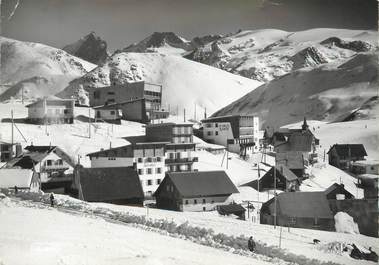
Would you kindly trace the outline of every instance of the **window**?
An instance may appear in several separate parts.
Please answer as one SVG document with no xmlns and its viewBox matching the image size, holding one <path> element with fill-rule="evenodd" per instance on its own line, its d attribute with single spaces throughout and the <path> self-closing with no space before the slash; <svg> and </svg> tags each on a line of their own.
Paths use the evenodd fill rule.
<svg viewBox="0 0 379 265">
<path fill-rule="evenodd" d="M 206 211 L 206 207 L 203 207 L 203 211 Z"/>
<path fill-rule="evenodd" d="M 68 114 L 69 113 L 68 109 L 64 109 L 63 113 L 64 111 L 64 114 Z"/>
<path fill-rule="evenodd" d="M 147 162 L 153 162 L 153 161 L 152 157 L 148 157 L 147 160 Z"/>
<path fill-rule="evenodd" d="M 147 185 L 150 186 L 152 185 L 152 180 L 150 179 L 148 180 L 147 181 Z"/>
<path fill-rule="evenodd" d="M 157 179 L 157 185 L 160 185 L 161 181 L 161 179 Z"/>
<path fill-rule="evenodd" d="M 51 166 L 52 164 L 52 160 L 46 160 L 46 164 L 47 166 Z"/>
<path fill-rule="evenodd" d="M 110 91 L 106 94 L 110 95 L 114 95 L 116 93 L 112 91 Z"/>
<path fill-rule="evenodd" d="M 218 135 L 218 131 L 215 131 L 215 135 Z"/>
<path fill-rule="evenodd" d="M 185 204 L 188 205 L 188 200 L 185 200 Z"/>
<path fill-rule="evenodd" d="M 195 198 L 194 200 L 194 204 L 197 204 L 197 200 Z"/>
<path fill-rule="evenodd" d="M 111 116 L 112 115 L 115 115 L 115 111 L 110 111 Z"/>
<path fill-rule="evenodd" d="M 162 170 L 161 168 L 156 168 L 156 173 L 159 174 L 163 171 Z"/>
<path fill-rule="evenodd" d="M 139 157 L 138 159 L 138 163 L 142 163 L 143 162 L 143 158 Z"/>
<path fill-rule="evenodd" d="M 63 161 L 64 160 L 60 159 L 59 160 L 58 159 L 56 163 L 58 164 L 56 165 L 63 165 Z"/>
<path fill-rule="evenodd" d="M 208 131 L 207 134 L 209 136 L 213 135 L 212 134 L 212 131 Z"/>
<path fill-rule="evenodd" d="M 211 128 L 212 126 L 212 124 L 210 123 L 206 123 L 205 126 L 207 128 Z"/>
<path fill-rule="evenodd" d="M 218 123 L 215 123 L 215 127 L 218 127 Z"/>
<path fill-rule="evenodd" d="M 93 95 L 94 93 L 94 96 L 95 99 L 100 99 L 100 95 L 101 95 L 100 91 L 94 91 Z"/>
<path fill-rule="evenodd" d="M 116 160 L 116 158 L 114 157 L 108 157 L 108 160 Z"/>
<path fill-rule="evenodd" d="M 152 174 L 152 168 L 148 168 L 147 170 L 147 174 Z"/>
<path fill-rule="evenodd" d="M 206 203 L 206 199 L 204 199 L 202 201 L 204 205 Z"/>
<path fill-rule="evenodd" d="M 138 173 L 139 175 L 143 175 L 143 169 L 138 169 Z"/>
<path fill-rule="evenodd" d="M 115 103 L 115 99 L 108 99 L 106 103 L 106 104 L 111 103 Z"/>
<path fill-rule="evenodd" d="M 170 185 L 167 185 L 166 188 L 166 189 L 169 193 L 170 189 Z"/>
<path fill-rule="evenodd" d="M 161 162 L 162 160 L 162 158 L 161 157 L 157 157 L 157 162 Z"/>
</svg>

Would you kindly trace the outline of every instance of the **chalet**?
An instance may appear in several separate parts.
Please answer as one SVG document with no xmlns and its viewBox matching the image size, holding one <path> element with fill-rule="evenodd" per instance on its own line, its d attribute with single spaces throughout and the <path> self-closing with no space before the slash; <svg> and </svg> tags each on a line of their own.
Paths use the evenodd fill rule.
<svg viewBox="0 0 379 265">
<path fill-rule="evenodd" d="M 25 190 L 34 192 L 38 192 L 40 189 L 40 182 L 39 175 L 32 169 L 10 168 L 0 168 L 0 188 L 12 189 L 16 187 L 20 190 Z"/>
<path fill-rule="evenodd" d="M 329 206 L 329 204 L 324 192 L 285 192 L 277 195 L 275 203 L 275 197 L 264 203 L 263 203 L 260 214 L 261 216 L 261 224 L 267 224 L 274 225 L 275 221 L 275 213 L 276 215 L 276 224 L 280 226 L 287 226 L 300 228 L 313 229 L 332 231 L 334 230 L 334 216 Z M 275 206 L 276 204 L 276 212 L 275 210 Z"/>
<path fill-rule="evenodd" d="M 377 160 L 360 160 L 351 163 L 351 172 L 358 175 L 363 174 L 370 174 L 379 175 L 379 161 Z"/>
<path fill-rule="evenodd" d="M 131 167 L 96 168 L 88 168 L 78 167 L 75 171 L 75 179 L 76 187 L 78 190 L 78 198 L 85 201 L 92 202 L 103 202 L 124 205 L 143 206 L 144 194 L 137 172 Z"/>
<path fill-rule="evenodd" d="M 2 141 L 0 141 L 0 163 L 3 162 L 7 162 L 16 156 L 20 155 L 22 152 L 22 148 L 20 144 L 18 143 L 13 143 Z"/>
<path fill-rule="evenodd" d="M 53 191 L 57 193 L 66 193 L 72 182 L 72 177 L 71 177 L 74 165 L 69 156 L 57 146 L 37 146 L 32 145 L 25 147 L 26 152 L 8 162 L 3 168 L 13 168 L 35 170 L 39 175 L 41 182 L 41 189 L 44 191 Z"/>
<path fill-rule="evenodd" d="M 334 183 L 327 189 L 324 192 L 328 200 L 339 200 L 350 199 L 354 199 L 354 195 L 353 195 L 348 191 L 344 188 L 344 184 L 340 184 Z"/>
<path fill-rule="evenodd" d="M 167 142 L 165 146 L 166 156 L 165 162 L 166 170 L 170 172 L 174 172 L 193 171 L 193 164 L 198 161 L 198 158 L 193 156 L 193 152 L 195 151 L 195 144 L 193 141 L 193 129 L 192 124 L 182 123 L 184 124 L 168 123 L 160 123 L 158 124 L 150 124 L 146 126 L 146 141 L 150 141 Z"/>
<path fill-rule="evenodd" d="M 75 99 L 62 99 L 54 96 L 50 96 L 46 97 L 26 106 L 28 109 L 28 121 L 32 123 L 42 124 L 45 123 L 68 123 L 72 124 L 74 117 Z"/>
<path fill-rule="evenodd" d="M 237 189 L 224 171 L 218 171 L 200 172 L 170 172 L 166 173 L 166 176 L 157 190 L 154 194 L 156 201 L 157 208 L 178 211 L 206 211 L 215 210 L 217 206 L 227 204 L 226 201 L 229 196 L 234 193 L 238 193 Z"/>
<path fill-rule="evenodd" d="M 162 85 L 153 84 L 142 81 L 139 82 L 127 83 L 118 85 L 114 84 L 108 87 L 91 88 L 89 92 L 90 105 L 92 106 L 115 105 L 122 110 L 122 114 L 124 119 L 142 122 L 147 122 L 153 119 L 168 118 L 168 112 L 161 109 L 162 101 Z"/>
<path fill-rule="evenodd" d="M 108 104 L 110 105 L 105 105 L 93 107 L 95 111 L 95 121 L 104 121 L 109 123 L 120 124 L 121 124 L 122 112 L 121 108 L 116 104 Z"/>
<path fill-rule="evenodd" d="M 298 177 L 290 170 L 286 166 L 282 165 L 272 166 L 268 172 L 258 180 L 254 180 L 243 185 L 248 186 L 260 191 L 272 190 L 275 189 L 274 174 L 274 170 L 276 170 L 276 189 L 284 191 L 296 191 L 299 189 L 300 181 Z"/>
<path fill-rule="evenodd" d="M 304 177 L 305 170 L 303 153 L 302 152 L 298 152 L 293 152 L 275 153 L 275 160 L 277 165 L 283 165 L 293 172 L 300 180 Z"/>
<path fill-rule="evenodd" d="M 336 144 L 331 147 L 327 153 L 329 158 L 329 164 L 341 169 L 346 170 L 347 170 L 351 168 L 351 164 L 352 162 L 364 160 L 367 155 L 366 151 L 363 145 L 364 144 Z"/>
<path fill-rule="evenodd" d="M 296 152 L 302 152 L 305 164 L 317 162 L 317 155 L 316 151 L 319 141 L 313 134 L 309 129 L 305 117 L 301 129 L 290 129 L 284 128 L 279 130 L 279 132 L 274 133 L 273 139 L 274 151 L 277 153 Z"/>
<path fill-rule="evenodd" d="M 229 151 L 237 153 L 244 156 L 248 153 L 258 152 L 260 147 L 264 132 L 259 130 L 259 118 L 251 115 L 231 115 L 227 116 L 214 117 L 202 120 L 203 128 L 203 139 L 209 142 L 227 147 Z"/>
<path fill-rule="evenodd" d="M 125 137 L 125 139 L 132 144 L 129 145 L 118 147 L 87 154 L 90 158 L 92 168 L 103 168 L 126 167 L 134 167 L 138 174 L 145 194 L 147 197 L 153 194 L 160 184 L 164 177 L 165 171 L 165 142 L 146 142 L 145 136 Z"/>
</svg>

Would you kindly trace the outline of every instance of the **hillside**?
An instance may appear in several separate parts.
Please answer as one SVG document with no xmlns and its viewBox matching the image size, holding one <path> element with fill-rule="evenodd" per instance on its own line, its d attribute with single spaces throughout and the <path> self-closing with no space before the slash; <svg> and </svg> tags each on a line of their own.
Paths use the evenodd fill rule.
<svg viewBox="0 0 379 265">
<path fill-rule="evenodd" d="M 221 38 L 209 43 L 196 48 L 190 53 L 185 56 L 186 58 L 223 69 L 232 73 L 238 74 L 252 79 L 265 82 L 284 75 L 302 67 L 313 68 L 323 64 L 340 63 L 357 53 L 361 53 L 373 50 L 378 46 L 377 42 L 378 34 L 374 31 L 368 31 L 337 29 L 317 28 L 304 31 L 294 32 L 289 32 L 273 29 L 268 29 L 249 31 L 241 31 L 233 34 L 229 34 Z"/>
<path fill-rule="evenodd" d="M 263 85 L 215 113 L 214 116 L 240 113 L 257 114 L 261 119 L 265 126 L 278 127 L 287 124 L 296 122 L 300 120 L 305 116 L 309 119 L 328 121 L 338 120 L 338 118 L 359 108 L 372 98 L 378 97 L 378 61 L 376 53 L 365 53 L 355 55 L 346 62 L 338 65 L 327 65 L 318 67 L 314 69 L 301 69 L 271 81 Z M 372 116 L 366 115 L 365 119 L 376 117 L 371 111 Z"/>
<path fill-rule="evenodd" d="M 228 73 L 219 69 L 185 59 L 178 56 L 155 53 L 123 53 L 116 53 L 102 66 L 96 68 L 84 76 L 72 81 L 64 91 L 58 95 L 64 97 L 68 97 L 72 95 L 77 95 L 79 91 L 85 90 L 89 87 L 99 87 L 108 86 L 113 83 L 120 84 L 127 82 L 132 82 L 142 80 L 153 83 L 160 84 L 163 86 L 163 102 L 166 108 L 170 105 L 173 109 L 179 106 L 181 113 L 185 107 L 187 112 L 187 117 L 193 117 L 195 102 L 198 106 L 199 116 L 203 117 L 204 108 L 207 108 L 207 113 L 211 113 L 237 99 L 262 84 L 256 81 Z"/>
<path fill-rule="evenodd" d="M 40 96 L 55 94 L 62 90 L 70 81 L 83 75 L 94 68 L 95 65 L 73 56 L 61 50 L 38 43 L 24 42 L 6 38 L 0 36 L 1 52 L 1 78 L 0 82 L 2 86 L 0 93 L 6 93 L 1 95 L 1 100 L 5 100 L 11 97 L 21 98 L 22 89 L 26 98 L 32 98 Z"/>
<path fill-rule="evenodd" d="M 84 60 L 98 65 L 104 63 L 108 56 L 107 47 L 107 43 L 93 32 L 92 32 L 79 40 L 71 44 L 64 46 L 63 50 L 72 55 L 80 58 Z"/>
</svg>

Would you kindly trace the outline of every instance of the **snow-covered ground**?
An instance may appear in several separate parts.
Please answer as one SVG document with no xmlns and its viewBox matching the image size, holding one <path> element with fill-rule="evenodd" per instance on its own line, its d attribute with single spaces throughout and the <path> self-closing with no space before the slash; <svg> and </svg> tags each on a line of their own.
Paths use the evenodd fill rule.
<svg viewBox="0 0 379 265">
<path fill-rule="evenodd" d="M 123 215 L 147 217 L 151 222 L 159 222 L 163 220 L 174 223 L 178 225 L 186 223 L 190 226 L 211 229 L 215 232 L 235 237 L 242 235 L 246 237 L 253 235 L 258 244 L 277 249 L 281 237 L 281 252 L 290 255 L 297 255 L 297 264 L 306 264 L 312 259 L 322 262 L 332 262 L 340 264 L 372 264 L 371 262 L 351 259 L 347 252 L 342 252 L 341 247 L 353 243 L 363 249 L 370 247 L 375 251 L 379 252 L 379 239 L 360 235 L 291 228 L 290 232 L 285 228 L 256 224 L 249 221 L 243 221 L 228 217 L 219 216 L 216 212 L 180 212 L 134 207 L 122 206 L 100 203 L 88 203 L 77 200 L 64 195 L 56 195 L 57 208 L 51 209 L 40 201 L 48 202 L 48 195 L 24 195 L 29 198 L 36 202 L 21 201 L 17 198 L 7 198 L 0 200 L 0 211 L 2 217 L 0 221 L 0 260 L 5 264 L 30 264 L 21 262 L 27 260 L 32 264 L 44 257 L 38 264 L 105 264 L 116 264 L 129 260 L 134 264 L 170 264 L 221 264 L 227 263 L 234 264 L 266 264 L 267 257 L 260 254 L 247 258 L 194 244 L 162 235 L 162 230 L 147 229 L 139 225 L 137 229 L 124 224 L 120 224 Z M 281 264 L 287 264 L 280 258 L 269 261 Z M 312 243 L 315 237 L 321 241 L 317 246 Z M 96 217 L 103 217 L 113 224 L 106 222 Z M 156 234 L 149 231 L 160 232 Z M 302 263 L 301 256 L 305 258 Z M 189 238 L 185 236 L 180 238 Z"/>
<path fill-rule="evenodd" d="M 0 200 L 0 264 L 5 265 L 45 265 L 70 265 L 89 264 L 93 265 L 114 264 L 152 265 L 169 264 L 197 265 L 226 264 L 257 264 L 262 265 L 270 263 L 251 257 L 246 257 L 172 237 L 122 224 L 107 222 L 100 218 L 89 217 L 81 214 L 74 215 L 53 209 L 34 205 L 26 207 L 9 201 L 5 202 Z"/>
</svg>

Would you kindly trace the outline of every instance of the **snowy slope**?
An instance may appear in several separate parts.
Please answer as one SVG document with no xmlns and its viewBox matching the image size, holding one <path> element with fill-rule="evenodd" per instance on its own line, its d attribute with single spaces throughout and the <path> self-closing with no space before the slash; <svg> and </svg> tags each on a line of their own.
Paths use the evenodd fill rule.
<svg viewBox="0 0 379 265">
<path fill-rule="evenodd" d="M 305 116 L 310 119 L 329 121 L 333 121 L 342 115 L 350 112 L 359 108 L 370 99 L 378 96 L 378 61 L 376 52 L 355 55 L 346 62 L 338 65 L 327 65 L 312 69 L 301 69 L 271 81 L 265 84 L 217 112 L 216 116 L 238 113 L 255 113 L 261 118 L 265 126 L 276 127 L 299 121 Z M 367 116 L 364 118 L 376 118 Z"/>
<path fill-rule="evenodd" d="M 261 81 L 268 81 L 303 67 L 314 68 L 321 64 L 340 63 L 356 53 L 365 52 L 376 48 L 378 35 L 376 31 L 370 31 L 339 29 L 318 28 L 308 30 L 296 32 L 289 32 L 273 29 L 268 29 L 249 31 L 241 31 L 237 33 L 228 35 L 222 38 L 195 49 L 192 53 L 185 55 L 186 58 L 224 69 L 230 72 Z"/>
<path fill-rule="evenodd" d="M 150 264 L 158 265 L 163 264 L 172 265 L 181 264 L 185 265 L 230 264 L 242 264 L 246 265 L 252 263 L 260 265 L 270 264 L 255 258 L 237 255 L 213 248 L 193 243 L 189 241 L 160 234 L 121 224 L 107 222 L 100 218 L 88 217 L 84 215 L 75 215 L 54 209 L 34 205 L 13 203 L 7 198 L 0 201 L 1 222 L 0 229 L 0 264 L 29 265 L 35 264 L 48 265 L 107 264 L 111 265 L 120 264 L 131 264 L 135 265 Z"/>
<path fill-rule="evenodd" d="M 1 69 L 0 82 L 2 85 L 6 84 L 8 88 L 7 98 L 11 97 L 20 97 L 21 91 L 23 86 L 25 97 L 37 97 L 43 95 L 49 95 L 54 94 L 62 90 L 68 83 L 68 82 L 85 74 L 89 71 L 93 69 L 95 65 L 73 56 L 61 50 L 38 43 L 24 42 L 2 37 L 0 37 L 1 51 Z M 7 91 L 1 88 L 2 92 Z M 3 96 L 2 100 L 6 99 Z"/>
<path fill-rule="evenodd" d="M 132 82 L 142 80 L 153 83 L 160 84 L 163 86 L 163 103 L 166 108 L 169 103 L 173 109 L 179 106 L 181 113 L 184 107 L 187 111 L 187 116 L 192 115 L 195 103 L 202 108 L 207 108 L 207 112 L 211 113 L 222 107 L 257 87 L 261 83 L 256 81 L 241 77 L 209 66 L 184 59 L 178 56 L 155 53 L 116 53 L 102 66 L 96 68 L 82 77 L 72 81 L 68 87 L 59 95 L 65 97 L 73 95 L 79 90 L 84 88 L 108 86 L 113 83 L 118 83 Z"/>
</svg>

